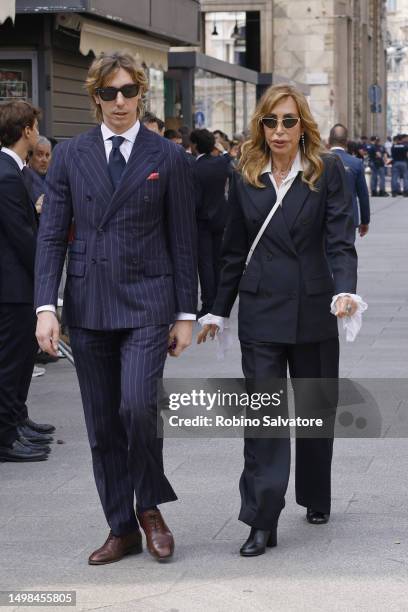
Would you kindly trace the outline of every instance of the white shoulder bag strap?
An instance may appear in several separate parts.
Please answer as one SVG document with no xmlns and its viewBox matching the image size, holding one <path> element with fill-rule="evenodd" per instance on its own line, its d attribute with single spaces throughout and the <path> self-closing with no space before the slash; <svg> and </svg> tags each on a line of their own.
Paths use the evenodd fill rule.
<svg viewBox="0 0 408 612">
<path fill-rule="evenodd" d="M 260 229 L 253 242 L 246 259 L 244 271 L 246 270 L 249 264 L 252 257 L 254 251 L 267 227 L 279 206 L 280 206 L 284 196 L 287 194 L 285 190 L 280 196 L 275 203 L 273 207 L 269 213 Z"/>
</svg>

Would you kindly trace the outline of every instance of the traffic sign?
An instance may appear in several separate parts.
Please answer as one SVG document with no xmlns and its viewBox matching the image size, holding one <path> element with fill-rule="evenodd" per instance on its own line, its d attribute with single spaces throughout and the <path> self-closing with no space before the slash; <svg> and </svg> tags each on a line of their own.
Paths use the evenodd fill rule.
<svg viewBox="0 0 408 612">
<path fill-rule="evenodd" d="M 377 84 L 373 84 L 369 86 L 368 93 L 369 100 L 372 104 L 376 104 L 377 106 L 381 100 L 382 95 L 382 91 L 381 87 Z"/>
</svg>

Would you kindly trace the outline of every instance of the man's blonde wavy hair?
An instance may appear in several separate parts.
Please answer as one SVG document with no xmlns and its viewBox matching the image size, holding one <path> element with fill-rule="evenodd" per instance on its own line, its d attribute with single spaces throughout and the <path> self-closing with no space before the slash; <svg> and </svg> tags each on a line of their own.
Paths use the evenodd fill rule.
<svg viewBox="0 0 408 612">
<path fill-rule="evenodd" d="M 148 79 L 145 72 L 132 55 L 125 51 L 114 51 L 100 54 L 92 63 L 89 69 L 85 85 L 91 100 L 92 108 L 95 118 L 101 124 L 103 120 L 103 115 L 100 105 L 96 103 L 94 97 L 98 88 L 105 87 L 109 81 L 109 78 L 118 70 L 122 68 L 128 72 L 131 78 L 139 87 L 140 98 L 138 105 L 138 117 L 142 117 L 144 110 L 144 104 L 143 100 L 145 95 L 148 90 Z"/>
<path fill-rule="evenodd" d="M 303 93 L 293 86 L 283 84 L 269 87 L 258 102 L 250 124 L 250 138 L 242 146 L 242 153 L 238 168 L 246 182 L 256 187 L 262 188 L 266 187 L 260 180 L 261 173 L 270 158 L 271 152 L 265 138 L 263 125 L 261 121 L 262 117 L 270 115 L 273 111 L 274 106 L 283 99 L 290 97 L 295 101 L 301 121 L 301 128 L 304 134 L 305 152 L 300 144 L 300 149 L 304 170 L 302 174 L 302 179 L 313 191 L 318 190 L 315 185 L 323 170 L 322 154 L 324 150 L 321 143 L 320 133 L 311 113 L 308 103 Z"/>
</svg>

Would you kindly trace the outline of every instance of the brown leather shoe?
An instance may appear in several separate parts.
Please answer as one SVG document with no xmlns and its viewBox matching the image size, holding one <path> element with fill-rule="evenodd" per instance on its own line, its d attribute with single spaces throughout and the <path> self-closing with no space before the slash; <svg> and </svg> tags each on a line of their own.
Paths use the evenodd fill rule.
<svg viewBox="0 0 408 612">
<path fill-rule="evenodd" d="M 128 554 L 132 553 L 136 554 L 142 552 L 142 538 L 140 530 L 138 530 L 123 536 L 115 536 L 110 532 L 106 542 L 98 549 L 91 554 L 88 560 L 89 565 L 99 565 L 111 563 L 118 561 Z"/>
<path fill-rule="evenodd" d="M 139 522 L 145 533 L 147 542 L 147 547 L 152 556 L 159 561 L 170 559 L 174 551 L 174 541 L 173 536 L 166 524 L 159 510 L 151 509 L 137 515 Z"/>
</svg>

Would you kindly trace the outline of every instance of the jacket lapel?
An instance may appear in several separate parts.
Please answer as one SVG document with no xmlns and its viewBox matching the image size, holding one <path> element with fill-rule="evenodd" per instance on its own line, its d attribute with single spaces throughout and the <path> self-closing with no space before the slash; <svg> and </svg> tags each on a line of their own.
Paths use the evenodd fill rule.
<svg viewBox="0 0 408 612">
<path fill-rule="evenodd" d="M 133 146 L 131 154 L 116 191 L 112 195 L 110 201 L 101 220 L 101 225 L 105 224 L 130 197 L 146 179 L 152 171 L 157 170 L 162 158 L 164 154 L 160 149 L 159 140 L 155 135 L 141 124 L 140 129 Z"/>
<path fill-rule="evenodd" d="M 289 232 L 290 232 L 309 195 L 310 195 L 311 191 L 307 184 L 301 180 L 301 175 L 299 172 L 298 174 L 283 200 L 282 204 L 285 219 Z"/>
<path fill-rule="evenodd" d="M 98 196 L 96 200 L 103 205 L 105 209 L 111 199 L 113 192 L 113 187 L 109 176 L 105 150 L 100 125 L 89 132 L 78 142 L 77 149 L 78 154 L 74 160 L 90 188 L 97 191 Z"/>
<path fill-rule="evenodd" d="M 259 214 L 260 227 L 276 201 L 276 193 L 268 174 L 262 174 L 260 178 L 261 182 L 265 185 L 266 189 L 260 189 L 244 183 L 246 189 L 250 196 L 251 200 Z M 265 231 L 265 235 L 269 235 L 276 242 L 282 247 L 291 252 L 296 254 L 296 250 L 289 232 L 281 206 L 279 206 Z"/>
</svg>

